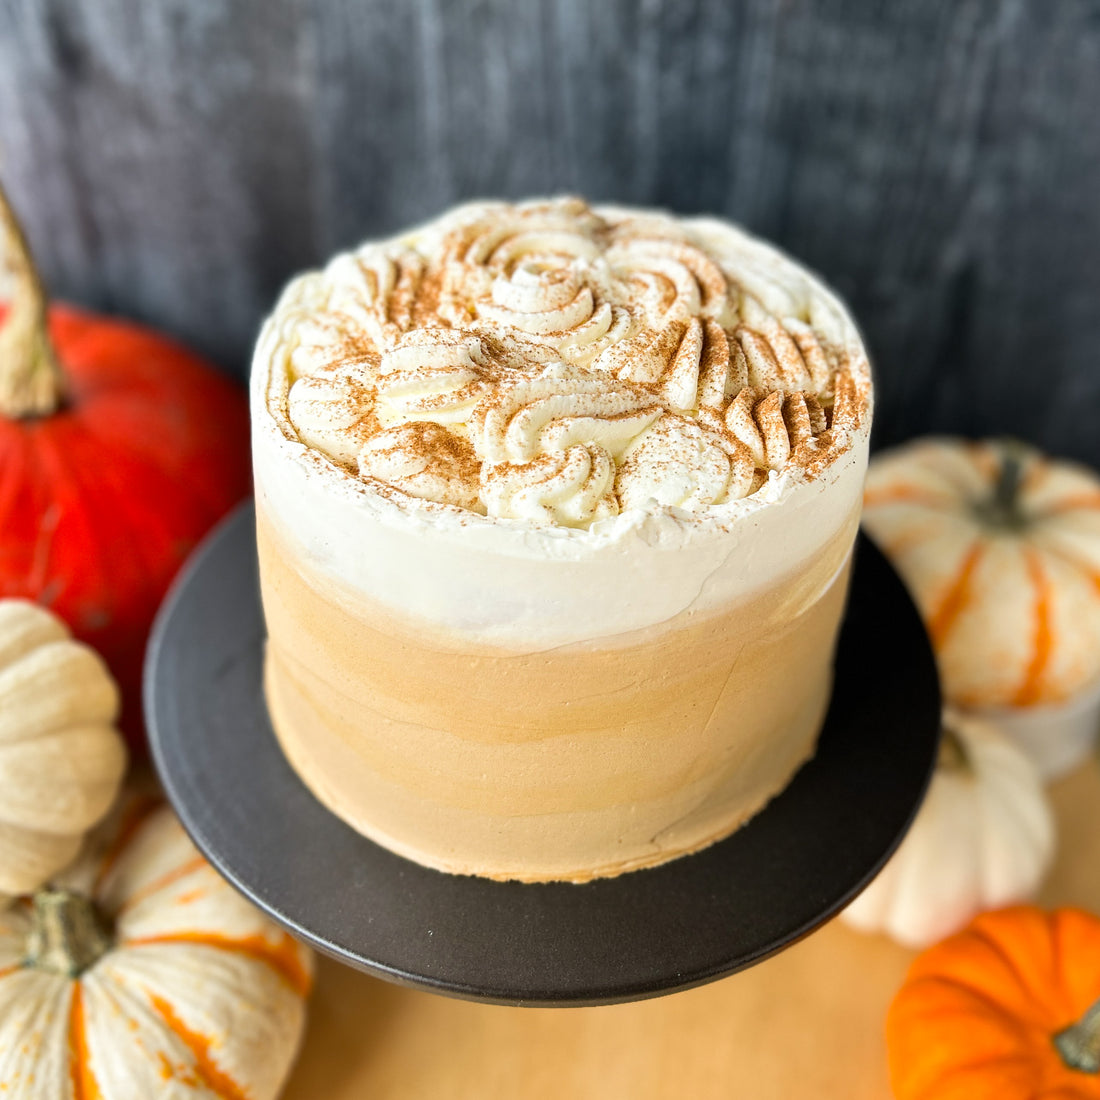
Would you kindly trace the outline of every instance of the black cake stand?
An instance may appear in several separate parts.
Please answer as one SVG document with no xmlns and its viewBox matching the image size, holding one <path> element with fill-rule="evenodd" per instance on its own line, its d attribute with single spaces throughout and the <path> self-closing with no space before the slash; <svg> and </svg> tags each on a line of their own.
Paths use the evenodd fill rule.
<svg viewBox="0 0 1100 1100">
<path fill-rule="evenodd" d="M 747 826 L 703 852 L 657 867 L 583 885 L 501 883 L 425 869 L 360 836 L 316 801 L 285 760 L 272 732 L 260 685 L 264 626 L 258 592 L 253 508 L 248 504 L 223 523 L 200 548 L 171 592 L 156 624 L 146 667 L 145 702 L 154 759 L 169 798 L 199 849 L 239 890 L 300 939 L 348 964 L 390 981 L 473 1000 L 516 1005 L 594 1005 L 626 1001 L 689 988 L 753 965 L 797 941 L 834 915 L 869 882 L 897 846 L 921 801 L 937 752 L 941 703 L 933 657 L 916 611 L 895 573 L 873 545 L 861 538 L 838 653 L 834 694 L 816 755 Z"/>
</svg>

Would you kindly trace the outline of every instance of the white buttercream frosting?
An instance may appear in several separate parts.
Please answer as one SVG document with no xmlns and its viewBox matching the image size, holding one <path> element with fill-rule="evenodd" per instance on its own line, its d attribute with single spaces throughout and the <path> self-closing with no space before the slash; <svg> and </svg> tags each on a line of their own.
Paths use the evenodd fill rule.
<svg viewBox="0 0 1100 1100">
<path fill-rule="evenodd" d="M 820 469 L 848 445 L 847 435 L 831 422 L 838 378 L 862 382 L 862 361 L 852 362 L 850 326 L 796 268 L 788 272 L 744 254 L 744 239 L 730 227 L 635 211 L 590 207 L 572 198 L 512 205 L 484 204 L 463 208 L 400 240 L 370 244 L 333 260 L 324 271 L 293 284 L 279 305 L 290 380 L 288 416 L 300 440 L 361 475 L 411 495 L 489 515 L 547 524 L 587 526 L 626 506 L 687 503 L 693 512 L 758 490 L 768 469 Z M 373 433 L 406 423 L 432 423 L 472 442 L 483 467 L 460 494 L 449 479 L 384 477 L 385 465 L 358 455 Z M 422 445 L 425 468 L 441 458 L 428 444 L 449 445 L 444 433 L 410 435 L 406 446 Z M 792 415 L 812 413 L 815 429 L 794 440 Z M 639 469 L 650 460 L 673 463 L 676 471 Z M 643 446 L 640 438 L 659 417 L 662 424 Z M 625 475 L 620 467 L 629 448 L 633 457 Z"/>
<path fill-rule="evenodd" d="M 626 450 L 616 480 L 617 495 L 622 508 L 645 507 L 651 499 L 660 505 L 675 506 L 694 512 L 721 502 L 740 499 L 748 495 L 755 485 L 755 465 L 747 448 L 683 415 L 666 413 L 632 441 Z"/>
<path fill-rule="evenodd" d="M 256 485 L 263 507 L 319 569 L 389 606 L 491 644 L 551 645 L 629 631 L 736 598 L 794 570 L 858 510 L 870 422 L 870 374 L 858 334 L 841 304 L 821 283 L 774 249 L 724 222 L 605 207 L 564 199 L 520 204 L 476 203 L 393 240 L 369 244 L 291 282 L 261 334 L 252 371 Z"/>
</svg>

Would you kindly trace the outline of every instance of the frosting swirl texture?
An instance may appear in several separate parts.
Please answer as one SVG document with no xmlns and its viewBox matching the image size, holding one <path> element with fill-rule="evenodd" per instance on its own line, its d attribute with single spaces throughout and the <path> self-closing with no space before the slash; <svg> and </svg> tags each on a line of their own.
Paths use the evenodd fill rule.
<svg viewBox="0 0 1100 1100">
<path fill-rule="evenodd" d="M 611 207 L 592 208 L 577 198 L 514 203 L 482 203 L 460 208 L 399 239 L 366 245 L 290 285 L 270 325 L 291 379 L 285 415 L 300 441 L 365 481 L 406 495 L 498 519 L 581 528 L 628 509 L 672 508 L 694 517 L 758 492 L 774 473 L 813 478 L 867 428 L 871 379 L 859 345 L 840 307 L 808 277 L 726 223 Z"/>
</svg>

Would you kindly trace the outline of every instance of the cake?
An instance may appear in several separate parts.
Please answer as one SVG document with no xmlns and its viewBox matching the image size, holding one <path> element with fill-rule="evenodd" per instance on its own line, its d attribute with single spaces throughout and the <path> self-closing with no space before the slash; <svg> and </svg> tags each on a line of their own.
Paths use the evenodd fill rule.
<svg viewBox="0 0 1100 1100">
<path fill-rule="evenodd" d="M 867 357 L 846 309 L 822 283 L 780 252 L 727 222 L 564 199 L 471 203 L 396 238 L 369 243 L 290 283 L 262 330 L 253 361 L 251 394 L 260 576 L 266 625 L 265 693 L 274 731 L 290 763 L 319 800 L 358 831 L 402 856 L 444 871 L 526 881 L 583 881 L 655 865 L 727 837 L 772 798 L 812 754 L 830 696 L 833 654 L 859 516 L 873 397 Z"/>
</svg>

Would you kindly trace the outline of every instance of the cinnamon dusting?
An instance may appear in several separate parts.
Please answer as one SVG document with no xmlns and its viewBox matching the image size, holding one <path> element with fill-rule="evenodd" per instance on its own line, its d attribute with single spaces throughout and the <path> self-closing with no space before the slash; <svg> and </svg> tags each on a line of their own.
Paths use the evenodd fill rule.
<svg viewBox="0 0 1100 1100">
<path fill-rule="evenodd" d="M 620 507 L 620 471 L 626 451 L 661 422 L 668 447 L 636 450 L 631 470 L 656 484 L 672 467 L 703 508 L 755 493 L 774 469 L 816 479 L 865 428 L 870 402 L 870 375 L 855 337 L 838 338 L 846 322 L 819 323 L 815 310 L 836 309 L 796 270 L 770 269 L 761 283 L 759 255 L 742 272 L 736 250 L 713 224 L 705 232 L 668 216 L 592 209 L 576 197 L 522 204 L 487 204 L 460 209 L 401 244 L 367 245 L 352 257 L 340 257 L 287 308 L 286 341 L 297 388 L 312 386 L 309 414 L 344 418 L 331 432 L 298 424 L 294 390 L 289 411 L 303 441 L 352 468 L 371 484 L 491 515 L 504 498 L 521 508 L 515 517 L 544 521 L 545 500 L 524 513 L 527 462 L 535 482 L 557 470 L 545 499 L 588 490 L 562 478 L 581 460 L 563 461 L 572 446 L 609 452 L 615 489 L 588 502 L 602 513 Z M 595 519 L 569 504 L 552 512 L 551 522 L 585 525 Z M 690 444 L 668 434 L 686 421 L 693 425 Z M 620 407 L 624 384 L 640 395 L 633 408 Z M 344 371 L 354 363 L 362 384 L 350 392 Z M 513 478 L 515 491 L 485 495 L 504 478 Z M 346 424 L 348 400 L 359 400 L 361 415 Z M 634 415 L 638 429 L 634 443 L 621 437 Z M 730 465 L 729 478 L 717 477 L 720 453 Z M 637 418 L 636 408 L 657 409 L 658 416 Z"/>
</svg>

